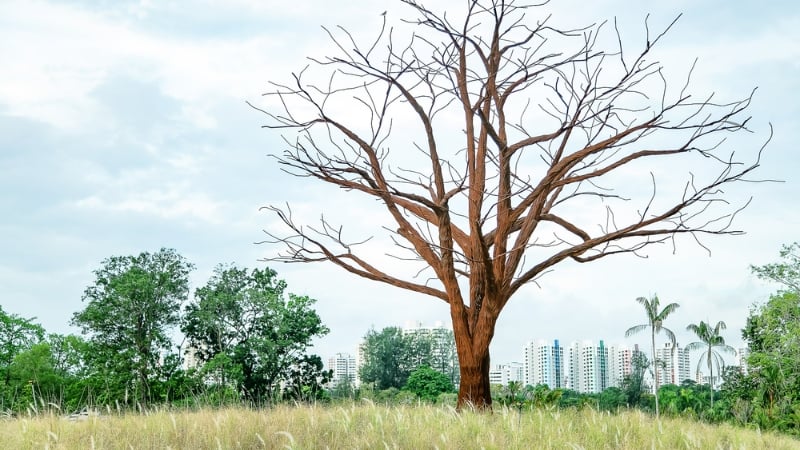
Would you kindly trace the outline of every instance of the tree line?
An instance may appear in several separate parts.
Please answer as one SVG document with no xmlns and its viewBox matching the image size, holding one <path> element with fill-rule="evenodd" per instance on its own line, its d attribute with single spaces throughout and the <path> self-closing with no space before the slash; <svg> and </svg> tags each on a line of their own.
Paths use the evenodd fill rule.
<svg viewBox="0 0 800 450">
<path fill-rule="evenodd" d="M 361 384 L 358 390 L 347 382 L 328 385 L 332 373 L 324 369 L 321 358 L 308 352 L 311 340 L 329 332 L 313 308 L 314 299 L 285 293 L 287 286 L 272 269 L 245 269 L 230 265 L 218 265 L 210 279 L 188 299 L 188 274 L 195 268 L 173 250 L 163 249 L 158 252 L 106 259 L 95 273 L 95 281 L 83 292 L 84 309 L 73 314 L 71 323 L 81 328 L 81 335 L 49 333 L 33 320 L 0 309 L 0 409 L 13 414 L 50 407 L 69 412 L 87 406 L 133 408 L 154 405 L 262 404 L 284 400 L 326 401 L 331 399 L 365 397 L 384 402 L 425 401 L 455 403 L 459 371 L 452 334 L 408 333 L 394 327 L 367 331 L 362 348 Z M 687 328 L 699 339 L 686 347 L 704 350 L 696 369 L 709 368 L 709 385 L 698 385 L 693 379 L 657 387 L 653 396 L 647 373 L 657 382 L 662 362 L 648 358 L 644 352 L 634 353 L 631 370 L 619 387 L 611 387 L 598 394 L 584 394 L 571 390 L 511 383 L 507 386 L 492 386 L 492 397 L 503 404 L 521 407 L 592 407 L 612 411 L 622 408 L 637 408 L 661 414 L 682 416 L 800 434 L 800 321 L 800 243 L 784 246 L 779 262 L 751 268 L 757 277 L 781 285 L 766 303 L 752 305 L 742 334 L 749 351 L 745 367 L 726 366 L 719 352 L 730 352 L 722 334 L 725 322 L 690 324 Z M 664 324 L 677 304 L 661 306 L 658 297 L 637 299 L 645 311 L 649 322 L 629 328 L 628 334 L 646 330 L 674 335 Z M 197 361 L 191 368 L 182 364 L 188 357 Z M 720 389 L 714 389 L 714 376 L 721 377 Z M 179 343 L 174 338 L 179 329 L 184 337 Z"/>
<path fill-rule="evenodd" d="M 84 309 L 73 314 L 70 324 L 80 328 L 81 335 L 48 333 L 32 318 L 24 318 L 0 309 L 0 410 L 17 412 L 44 407 L 72 410 L 88 405 L 107 405 L 124 408 L 169 403 L 242 401 L 256 403 L 287 399 L 311 399 L 324 395 L 323 385 L 330 377 L 319 356 L 307 352 L 313 339 L 329 332 L 313 308 L 315 299 L 286 293 L 286 284 L 269 268 L 251 270 L 230 265 L 218 265 L 205 285 L 195 290 L 193 300 L 189 300 L 189 275 L 195 267 L 173 249 L 162 249 L 157 252 L 107 258 L 94 273 L 96 279 L 83 293 Z M 197 362 L 190 367 L 182 364 L 187 357 Z"/>
</svg>

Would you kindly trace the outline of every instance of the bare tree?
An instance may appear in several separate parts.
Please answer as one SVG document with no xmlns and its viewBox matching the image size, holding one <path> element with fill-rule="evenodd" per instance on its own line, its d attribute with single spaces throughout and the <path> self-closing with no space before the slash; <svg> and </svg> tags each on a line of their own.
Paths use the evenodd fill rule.
<svg viewBox="0 0 800 450">
<path fill-rule="evenodd" d="M 382 231 L 396 244 L 398 258 L 417 261 L 422 269 L 416 276 L 369 258 L 360 246 L 372 236 L 350 241 L 341 227 L 322 218 L 317 227 L 298 223 L 289 207 L 268 206 L 288 227 L 285 233 L 267 229 L 268 241 L 285 249 L 271 260 L 290 262 L 329 261 L 354 274 L 437 298 L 449 305 L 461 371 L 458 406 L 490 407 L 489 348 L 499 315 L 515 293 L 564 260 L 590 262 L 613 254 L 640 253 L 649 244 L 675 241 L 675 235 L 690 235 L 702 246 L 702 235 L 741 234 L 730 226 L 735 215 L 748 204 L 729 205 L 721 188 L 742 180 L 758 166 L 762 148 L 752 152 L 751 162 L 742 162 L 723 149 L 724 135 L 747 129 L 748 118 L 742 116 L 752 96 L 732 102 L 717 102 L 712 94 L 698 99 L 688 92 L 693 65 L 687 67 L 685 83 L 672 90 L 651 53 L 675 21 L 659 33 L 652 33 L 645 19 L 646 41 L 634 54 L 624 51 L 618 27 L 600 23 L 578 29 L 558 29 L 548 17 L 537 18 L 537 5 L 521 5 L 511 0 L 470 0 L 462 16 L 434 12 L 414 0 L 400 0 L 414 11 L 416 18 L 388 26 L 386 17 L 376 38 L 363 44 L 344 28 L 326 30 L 338 50 L 331 56 L 313 60 L 287 84 L 274 84 L 263 105 L 253 106 L 270 118 L 265 127 L 282 130 L 288 149 L 277 158 L 284 170 L 296 176 L 312 178 L 379 201 L 392 223 Z M 397 132 L 394 123 L 414 121 L 418 133 L 409 127 Z M 606 34 L 613 43 L 610 50 L 601 49 Z"/>
</svg>

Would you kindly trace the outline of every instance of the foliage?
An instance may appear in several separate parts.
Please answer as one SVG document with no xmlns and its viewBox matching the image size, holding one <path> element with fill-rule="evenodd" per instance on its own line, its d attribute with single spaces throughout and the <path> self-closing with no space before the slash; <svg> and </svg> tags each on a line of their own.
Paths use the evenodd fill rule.
<svg viewBox="0 0 800 450">
<path fill-rule="evenodd" d="M 780 287 L 764 304 L 753 306 L 741 335 L 748 344 L 749 354 L 741 371 L 730 369 L 723 372 L 722 399 L 728 407 L 728 416 L 737 423 L 754 425 L 764 429 L 775 429 L 800 435 L 800 344 L 800 259 L 798 255 L 799 243 L 783 246 L 780 254 L 782 261 L 761 266 L 751 266 L 753 273 L 761 279 L 779 283 Z"/>
<path fill-rule="evenodd" d="M 321 358 L 317 355 L 302 355 L 289 367 L 289 371 L 282 389 L 282 394 L 285 399 L 304 401 L 326 400 L 330 397 L 323 386 L 330 381 L 333 371 L 325 370 Z"/>
<path fill-rule="evenodd" d="M 361 348 L 362 362 L 359 373 L 362 383 L 374 383 L 376 389 L 381 390 L 392 388 L 400 389 L 404 386 L 409 375 L 414 368 L 408 354 L 409 352 L 408 338 L 399 327 L 386 327 L 379 332 L 371 328 L 365 336 Z"/>
<path fill-rule="evenodd" d="M 622 388 L 616 387 L 609 387 L 601 392 L 598 397 L 598 409 L 606 411 L 616 411 L 627 406 L 628 397 L 626 393 Z"/>
<path fill-rule="evenodd" d="M 636 351 L 632 353 L 631 366 L 631 373 L 625 375 L 622 380 L 621 387 L 626 396 L 626 403 L 628 407 L 633 407 L 640 406 L 640 402 L 643 394 L 649 390 L 644 378 L 648 367 L 650 363 L 644 353 L 640 351 Z"/>
<path fill-rule="evenodd" d="M 410 374 L 404 387 L 404 389 L 417 395 L 417 397 L 430 402 L 435 402 L 440 394 L 454 392 L 454 387 L 448 376 L 431 368 L 431 367 L 424 365 L 416 369 Z"/>
<path fill-rule="evenodd" d="M 297 399 L 316 398 L 323 395 L 321 385 L 329 379 L 330 374 L 322 370 L 322 363 L 318 356 L 305 354 L 313 339 L 325 335 L 329 331 L 313 308 L 314 300 L 306 296 L 285 295 L 286 283 L 277 279 L 277 273 L 269 268 L 248 270 L 243 268 L 218 266 L 208 283 L 195 291 L 195 301 L 187 305 L 181 327 L 192 349 L 205 364 L 199 371 L 207 376 L 207 381 L 225 386 L 232 385 L 248 400 L 260 401 L 282 395 Z"/>
<path fill-rule="evenodd" d="M 363 383 L 374 383 L 377 389 L 382 390 L 393 387 L 399 389 L 403 387 L 412 372 L 422 366 L 428 366 L 446 375 L 452 384 L 458 383 L 458 366 L 452 333 L 445 329 L 434 329 L 430 332 L 405 332 L 399 327 L 386 327 L 379 331 L 371 329 L 365 335 L 361 349 L 362 363 L 358 374 Z"/>
<path fill-rule="evenodd" d="M 699 418 L 709 407 L 709 391 L 702 386 L 697 384 L 691 380 L 687 380 L 680 385 L 669 384 L 661 387 L 658 392 L 660 403 L 663 407 L 662 411 L 666 414 L 674 416 L 682 416 Z"/>
<path fill-rule="evenodd" d="M 648 322 L 644 324 L 637 325 L 630 328 L 626 331 L 625 336 L 627 337 L 649 328 L 651 332 L 651 339 L 652 359 L 654 374 L 655 391 L 658 392 L 659 386 L 659 374 L 658 372 L 659 362 L 656 357 L 655 350 L 655 335 L 662 332 L 666 334 L 672 344 L 672 349 L 676 348 L 676 339 L 674 333 L 663 325 L 668 316 L 680 306 L 676 303 L 670 303 L 660 310 L 660 300 L 656 294 L 651 298 L 640 297 L 635 300 L 642 305 L 645 310 Z M 655 407 L 656 417 L 660 415 L 658 394 L 655 397 Z"/>
<path fill-rule="evenodd" d="M 349 377 L 345 376 L 338 379 L 328 391 L 329 396 L 334 400 L 347 399 L 355 399 L 359 398 L 361 391 L 357 389 L 353 380 Z"/>
<path fill-rule="evenodd" d="M 14 359 L 18 354 L 44 339 L 45 330 L 38 324 L 32 322 L 35 319 L 25 319 L 15 314 L 7 314 L 0 305 L 0 369 L 2 372 L 3 386 L 7 386 L 10 381 L 10 367 Z"/>
<path fill-rule="evenodd" d="M 81 386 L 86 346 L 82 339 L 74 335 L 65 336 L 54 334 L 46 335 L 44 328 L 30 319 L 24 319 L 17 315 L 6 313 L 0 306 L 0 372 L 2 376 L 0 384 L 0 411 L 23 411 L 48 405 L 67 410 L 75 408 L 84 400 Z"/>
<path fill-rule="evenodd" d="M 83 310 L 73 315 L 72 324 L 79 326 L 84 334 L 88 335 L 90 348 L 87 359 L 92 379 L 102 386 L 101 391 L 103 400 L 146 403 L 159 398 L 153 388 L 161 380 L 160 361 L 171 348 L 170 332 L 179 322 L 180 305 L 186 300 L 189 292 L 188 275 L 194 267 L 172 249 L 162 249 L 155 253 L 144 252 L 136 256 L 116 256 L 103 260 L 101 268 L 95 271 L 95 282 L 84 291 L 83 301 L 87 303 Z"/>
</svg>

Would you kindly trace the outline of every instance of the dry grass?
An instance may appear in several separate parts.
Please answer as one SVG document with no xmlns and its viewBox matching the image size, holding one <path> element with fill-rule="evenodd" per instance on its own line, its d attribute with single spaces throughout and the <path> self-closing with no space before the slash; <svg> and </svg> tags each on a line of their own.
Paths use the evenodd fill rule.
<svg viewBox="0 0 800 450">
<path fill-rule="evenodd" d="M 205 410 L 194 412 L 177 412 L 163 411 L 139 415 L 94 417 L 82 422 L 70 422 L 59 416 L 46 416 L 0 421 L 0 447 L 11 449 L 307 449 L 339 448 L 354 449 L 433 449 L 651 449 L 799 449 L 800 442 L 789 437 L 736 428 L 727 425 L 715 426 L 684 420 L 663 419 L 660 426 L 653 418 L 636 411 L 610 415 L 589 410 L 577 411 L 530 411 L 522 413 L 501 409 L 492 414 L 456 413 L 452 408 L 428 406 L 386 407 L 366 403 L 342 406 L 283 406 L 261 411 L 241 409 Z"/>
</svg>

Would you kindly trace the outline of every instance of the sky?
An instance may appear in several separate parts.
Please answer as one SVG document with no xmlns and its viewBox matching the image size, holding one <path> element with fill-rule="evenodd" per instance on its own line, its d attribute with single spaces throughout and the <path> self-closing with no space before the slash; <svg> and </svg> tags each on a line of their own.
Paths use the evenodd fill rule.
<svg viewBox="0 0 800 450">
<path fill-rule="evenodd" d="M 5 311 L 37 320 L 50 332 L 79 332 L 68 324 L 73 313 L 84 308 L 80 297 L 104 258 L 172 247 L 197 266 L 191 277 L 192 290 L 205 284 L 217 263 L 234 263 L 246 267 L 273 267 L 293 293 L 315 297 L 319 314 L 332 332 L 315 342 L 313 350 L 325 358 L 339 352 L 352 353 L 368 328 L 449 321 L 448 307 L 442 301 L 357 278 L 328 264 L 290 265 L 264 261 L 280 249 L 259 243 L 279 222 L 261 206 L 289 204 L 310 217 L 339 213 L 353 226 L 369 226 L 382 212 L 373 205 L 351 202 L 336 189 L 284 174 L 271 156 L 286 149 L 278 132 L 262 129 L 267 119 L 245 102 L 259 104 L 271 81 L 285 81 L 308 63 L 307 56 L 323 56 L 332 48 L 324 29 L 342 25 L 358 36 L 371 37 L 380 27 L 383 11 L 390 22 L 409 17 L 413 11 L 393 0 L 331 2 L 319 0 L 278 1 L 7 1 L 0 2 L 0 243 L 0 303 Z M 799 240 L 800 211 L 797 207 L 800 129 L 800 5 L 793 1 L 756 2 L 722 0 L 651 2 L 555 0 L 534 14 L 552 13 L 555 22 L 573 25 L 617 20 L 626 45 L 640 45 L 646 14 L 652 27 L 662 26 L 684 13 L 656 53 L 670 74 L 682 74 L 698 59 L 692 86 L 697 91 L 735 100 L 758 87 L 750 109 L 752 134 L 734 135 L 725 144 L 742 155 L 753 155 L 774 127 L 774 136 L 765 151 L 757 177 L 783 182 L 739 185 L 727 191 L 734 204 L 753 200 L 734 222 L 746 235 L 708 238 L 704 242 L 711 254 L 689 240 L 646 250 L 647 260 L 625 255 L 583 265 L 566 263 L 517 293 L 500 316 L 491 350 L 493 363 L 520 361 L 523 343 L 533 339 L 600 340 L 614 344 L 647 345 L 647 336 L 625 339 L 624 330 L 646 320 L 635 298 L 654 295 L 682 306 L 666 322 L 683 346 L 694 339 L 684 328 L 701 320 L 728 323 L 724 337 L 735 347 L 741 346 L 741 329 L 753 304 L 765 301 L 777 288 L 751 276 L 749 266 L 776 262 L 781 245 Z M 458 11 L 463 0 L 426 1 L 434 11 Z"/>
</svg>

